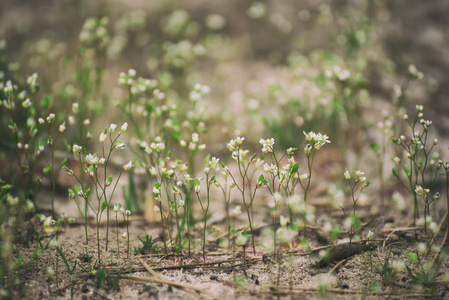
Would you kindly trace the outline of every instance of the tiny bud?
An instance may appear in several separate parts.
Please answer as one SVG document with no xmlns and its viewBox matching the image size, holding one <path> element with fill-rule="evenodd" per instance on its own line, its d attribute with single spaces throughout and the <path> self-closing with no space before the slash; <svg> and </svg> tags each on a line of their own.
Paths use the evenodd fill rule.
<svg viewBox="0 0 449 300">
<path fill-rule="evenodd" d="M 433 144 L 436 145 L 438 144 L 438 139 L 434 139 Z"/>
</svg>

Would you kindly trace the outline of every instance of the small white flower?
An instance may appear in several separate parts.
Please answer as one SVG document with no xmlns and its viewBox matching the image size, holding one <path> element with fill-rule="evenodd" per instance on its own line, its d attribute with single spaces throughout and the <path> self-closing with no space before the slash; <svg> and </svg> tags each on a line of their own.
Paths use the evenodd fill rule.
<svg viewBox="0 0 449 300">
<path fill-rule="evenodd" d="M 155 205 L 153 208 L 153 211 L 157 213 L 161 211 L 160 210 L 159 206 Z"/>
<path fill-rule="evenodd" d="M 99 137 L 99 141 L 100 143 L 104 143 L 106 140 L 107 136 L 106 132 L 102 132 Z"/>
<path fill-rule="evenodd" d="M 123 169 L 126 171 L 132 168 L 133 167 L 133 163 L 134 162 L 130 161 L 128 163 L 123 166 Z"/>
<path fill-rule="evenodd" d="M 309 174 L 305 173 L 307 174 L 304 174 L 300 175 L 300 181 L 304 181 L 308 179 L 309 179 Z"/>
<path fill-rule="evenodd" d="M 78 113 L 79 109 L 79 103 L 76 102 L 72 104 L 72 109 L 73 113 L 76 113 L 74 114 Z"/>
<path fill-rule="evenodd" d="M 113 123 L 112 123 L 109 128 L 109 133 L 112 133 L 110 134 L 114 133 L 117 127 L 117 125 Z"/>
<path fill-rule="evenodd" d="M 75 153 L 80 153 L 82 149 L 82 147 L 78 145 L 74 144 L 72 148 L 73 152 L 73 153 L 77 154 Z"/>
<path fill-rule="evenodd" d="M 125 132 L 127 130 L 128 124 L 126 121 L 121 127 L 121 132 Z"/>
<path fill-rule="evenodd" d="M 124 149 L 126 146 L 126 144 L 122 142 L 123 143 L 118 143 L 116 146 L 117 149 Z"/>
<path fill-rule="evenodd" d="M 96 152 L 94 155 L 90 154 L 86 155 L 86 157 L 85 158 L 88 164 L 94 165 L 99 163 L 99 160 L 96 154 Z"/>
<path fill-rule="evenodd" d="M 125 232 L 122 234 L 122 238 L 125 238 L 123 239 L 127 238 L 127 232 Z"/>
</svg>

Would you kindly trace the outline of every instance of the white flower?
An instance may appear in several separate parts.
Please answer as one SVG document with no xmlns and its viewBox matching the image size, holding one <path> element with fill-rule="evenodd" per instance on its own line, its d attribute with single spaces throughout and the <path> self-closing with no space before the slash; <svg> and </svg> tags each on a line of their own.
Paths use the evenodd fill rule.
<svg viewBox="0 0 449 300">
<path fill-rule="evenodd" d="M 124 149 L 126 146 L 126 144 L 124 143 L 118 143 L 116 146 L 117 149 Z"/>
<path fill-rule="evenodd" d="M 121 127 L 121 132 L 125 132 L 127 130 L 128 124 L 126 121 Z"/>
<path fill-rule="evenodd" d="M 90 120 L 89 119 L 85 119 L 83 122 L 84 125 L 87 126 L 90 124 Z"/>
<path fill-rule="evenodd" d="M 131 69 L 128 70 L 128 76 L 131 77 L 135 77 L 136 75 L 136 70 L 131 68 Z"/>
<path fill-rule="evenodd" d="M 75 153 L 80 153 L 82 149 L 82 147 L 78 145 L 74 144 L 72 148 L 74 154 Z"/>
<path fill-rule="evenodd" d="M 122 234 L 122 238 L 125 238 L 123 239 L 127 238 L 127 232 L 125 232 Z"/>
<path fill-rule="evenodd" d="M 241 145 L 242 143 L 245 139 L 244 137 L 236 137 L 235 141 L 237 145 Z"/>
<path fill-rule="evenodd" d="M 159 206 L 155 205 L 153 209 L 153 211 L 157 213 L 158 212 L 160 212 L 160 210 Z"/>
<path fill-rule="evenodd" d="M 104 143 L 106 140 L 107 136 L 106 132 L 102 132 L 99 137 L 99 141 L 100 143 Z"/>
<path fill-rule="evenodd" d="M 259 142 L 263 147 L 261 151 L 264 153 L 273 152 L 273 147 L 275 143 L 275 142 L 274 138 L 270 138 L 265 140 L 264 139 L 260 139 Z"/>
<path fill-rule="evenodd" d="M 310 154 L 313 148 L 313 147 L 309 144 L 308 143 L 304 149 L 305 154 Z"/>
<path fill-rule="evenodd" d="M 79 109 L 79 103 L 76 102 L 72 104 L 72 109 L 73 113 L 76 113 L 74 114 L 78 113 Z"/>
<path fill-rule="evenodd" d="M 92 165 L 94 165 L 99 163 L 99 159 L 96 154 L 95 152 L 95 154 L 91 155 L 93 154 L 88 154 L 85 158 L 88 163 Z"/>
<path fill-rule="evenodd" d="M 133 167 L 133 163 L 134 162 L 130 161 L 128 163 L 123 166 L 123 169 L 126 171 L 132 168 Z"/>
<path fill-rule="evenodd" d="M 199 140 L 199 134 L 197 133 L 192 133 L 192 137 L 191 138 L 192 142 L 197 143 Z"/>
<path fill-rule="evenodd" d="M 109 128 L 109 133 L 112 133 L 110 134 L 114 133 L 117 127 L 117 125 L 113 123 L 112 123 Z"/>
<path fill-rule="evenodd" d="M 299 179 L 301 180 L 299 181 L 304 181 L 308 179 L 309 179 L 309 174 L 305 173 L 305 174 L 300 175 Z"/>
</svg>

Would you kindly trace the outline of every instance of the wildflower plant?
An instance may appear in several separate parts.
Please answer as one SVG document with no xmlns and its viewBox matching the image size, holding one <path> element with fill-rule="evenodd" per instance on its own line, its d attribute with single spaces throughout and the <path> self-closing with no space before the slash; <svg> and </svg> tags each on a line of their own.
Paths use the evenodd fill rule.
<svg viewBox="0 0 449 300">
<path fill-rule="evenodd" d="M 101 147 L 101 153 L 103 157 L 98 157 L 97 153 L 91 154 L 78 145 L 72 145 L 73 153 L 78 159 L 80 167 L 80 174 L 77 176 L 73 170 L 66 168 L 68 175 L 74 176 L 79 185 L 74 185 L 74 189 L 68 189 L 69 196 L 75 199 L 80 212 L 84 219 L 86 239 L 86 243 L 88 243 L 87 227 L 88 207 L 94 212 L 97 226 L 97 243 L 98 257 L 100 262 L 100 224 L 103 211 L 106 211 L 107 222 L 106 231 L 106 250 L 108 249 L 109 233 L 110 205 L 118 183 L 123 172 L 129 170 L 134 166 L 136 159 L 133 160 L 124 165 L 114 183 L 113 177 L 108 175 L 108 166 L 111 162 L 111 155 L 114 150 L 125 148 L 126 144 L 118 140 L 121 135 L 126 131 L 128 124 L 125 122 L 117 133 L 117 125 L 113 124 L 108 129 L 104 129 L 99 136 L 99 140 Z M 96 206 L 88 200 L 93 191 L 97 201 Z M 84 212 L 77 199 L 84 198 Z M 108 187 L 112 187 L 112 191 L 108 192 Z M 108 140 L 108 147 L 105 145 Z"/>
<path fill-rule="evenodd" d="M 246 210 L 248 220 L 248 224 L 251 232 L 251 237 L 253 249 L 253 254 L 256 252 L 253 231 L 253 215 L 252 213 L 253 203 L 258 189 L 264 186 L 268 186 L 268 182 L 262 174 L 258 179 L 256 186 L 252 187 L 252 180 L 255 175 L 256 168 L 250 170 L 251 164 L 256 164 L 256 154 L 252 155 L 247 161 L 246 158 L 249 150 L 244 150 L 240 147 L 245 139 L 244 137 L 236 137 L 235 139 L 231 139 L 229 143 L 225 145 L 231 153 L 231 157 L 237 162 L 238 172 L 240 179 L 239 182 L 229 168 L 222 163 L 221 165 L 225 172 L 229 174 L 234 184 L 241 194 L 243 204 Z M 275 165 L 271 171 L 277 173 Z M 263 160 L 263 157 L 258 159 Z"/>
<path fill-rule="evenodd" d="M 404 180 L 396 168 L 391 169 L 393 174 L 412 194 L 414 201 L 414 224 L 420 216 L 418 200 L 421 198 L 424 203 L 424 219 L 430 215 L 430 204 L 439 198 L 439 193 L 435 192 L 435 185 L 438 172 L 442 165 L 439 161 L 439 153 L 433 150 L 438 143 L 437 139 L 431 140 L 429 133 L 432 121 L 423 119 L 423 105 L 416 105 L 416 113 L 412 121 L 406 113 L 402 118 L 407 124 L 410 130 L 410 137 L 401 134 L 399 138 L 393 138 L 393 143 L 401 147 L 405 158 L 402 159 L 396 156 L 391 159 L 398 165 L 398 169 L 403 171 L 405 178 Z"/>
<path fill-rule="evenodd" d="M 344 173 L 344 176 L 348 183 L 351 191 L 351 199 L 353 203 L 352 213 L 349 217 L 350 223 L 350 237 L 352 241 L 352 239 L 356 230 L 360 227 L 361 223 L 360 219 L 356 213 L 356 206 L 359 199 L 361 195 L 365 188 L 366 188 L 370 185 L 370 181 L 367 180 L 363 172 L 359 170 L 355 171 L 355 178 L 351 181 L 351 176 L 347 168 Z M 357 189 L 355 188 L 361 184 L 357 194 Z M 346 216 L 346 213 L 343 207 L 343 211 Z"/>
</svg>

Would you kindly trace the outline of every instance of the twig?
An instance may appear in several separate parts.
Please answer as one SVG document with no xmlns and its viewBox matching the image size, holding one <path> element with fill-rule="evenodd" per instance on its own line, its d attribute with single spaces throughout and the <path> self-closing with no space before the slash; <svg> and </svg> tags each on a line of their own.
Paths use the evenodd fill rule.
<svg viewBox="0 0 449 300">
<path fill-rule="evenodd" d="M 441 297 L 441 294 L 423 293 L 404 293 L 404 291 L 376 291 L 358 290 L 336 289 L 328 289 L 327 292 L 336 293 L 350 294 L 383 295 L 390 295 L 392 296 L 399 295 L 403 298 L 412 297 Z M 282 286 L 278 288 L 274 285 L 270 285 L 265 287 L 271 289 L 271 291 L 261 291 L 264 293 L 284 294 L 288 294 L 293 291 L 314 292 L 320 292 L 319 288 L 304 287 L 290 286 Z"/>
<path fill-rule="evenodd" d="M 443 249 L 443 247 L 446 241 L 449 234 L 449 223 L 447 226 L 445 235 L 441 244 L 440 249 Z M 431 263 L 430 264 L 430 268 L 432 268 L 436 262 L 441 252 L 440 250 L 438 253 L 436 253 Z M 446 210 L 446 214 L 444 218 L 442 219 L 445 220 L 446 218 L 448 213 Z M 442 229 L 441 228 L 442 223 L 441 222 L 438 230 Z"/>
<path fill-rule="evenodd" d="M 328 271 L 328 274 L 332 274 L 338 267 L 347 262 L 347 261 L 351 258 L 349 257 L 347 258 L 343 260 L 342 260 L 335 265 L 332 269 Z"/>
<path fill-rule="evenodd" d="M 146 277 L 142 277 L 130 275 L 125 277 L 123 278 L 125 278 L 133 280 L 141 281 L 158 283 L 163 284 L 165 284 L 181 288 L 193 290 L 199 292 L 212 298 L 213 299 L 221 300 L 221 298 L 214 294 L 206 290 L 191 285 L 175 282 L 163 279 Z"/>
<path fill-rule="evenodd" d="M 139 259 L 139 261 L 150 274 L 160 279 L 166 279 L 164 278 L 158 274 L 141 259 Z"/>
</svg>

